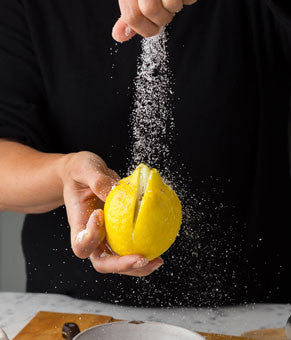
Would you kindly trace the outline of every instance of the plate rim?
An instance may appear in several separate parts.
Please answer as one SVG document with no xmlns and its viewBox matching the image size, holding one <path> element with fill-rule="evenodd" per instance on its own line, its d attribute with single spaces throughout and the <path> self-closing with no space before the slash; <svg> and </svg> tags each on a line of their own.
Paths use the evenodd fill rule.
<svg viewBox="0 0 291 340">
<path fill-rule="evenodd" d="M 200 334 L 196 332 L 183 327 L 166 323 L 155 321 L 137 321 L 133 320 L 129 321 L 125 321 L 121 320 L 122 321 L 115 321 L 90 327 L 90 328 L 87 329 L 78 334 L 74 339 L 75 340 L 79 340 L 80 337 L 93 329 L 95 329 L 99 327 L 106 327 L 112 325 L 121 323 L 126 324 L 131 324 L 135 322 L 140 322 L 144 324 L 153 324 L 165 326 L 168 326 L 181 329 L 182 330 L 190 333 L 196 336 L 197 336 L 197 340 L 205 340 L 207 339 Z"/>
</svg>

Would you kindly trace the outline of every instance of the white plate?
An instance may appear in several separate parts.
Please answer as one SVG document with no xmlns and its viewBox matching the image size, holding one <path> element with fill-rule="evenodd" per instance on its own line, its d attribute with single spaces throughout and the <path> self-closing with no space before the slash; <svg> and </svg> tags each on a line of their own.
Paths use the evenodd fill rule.
<svg viewBox="0 0 291 340">
<path fill-rule="evenodd" d="M 146 321 L 147 322 L 137 322 L 115 322 L 93 327 L 77 335 L 74 340 L 147 340 L 205 340 L 205 338 L 198 334 L 189 330 L 183 328 L 162 323 Z"/>
</svg>

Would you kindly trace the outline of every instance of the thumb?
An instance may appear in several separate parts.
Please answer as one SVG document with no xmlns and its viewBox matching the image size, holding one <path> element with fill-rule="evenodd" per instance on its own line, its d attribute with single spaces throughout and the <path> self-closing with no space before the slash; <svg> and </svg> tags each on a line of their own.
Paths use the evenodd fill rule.
<svg viewBox="0 0 291 340">
<path fill-rule="evenodd" d="M 135 34 L 136 36 L 136 32 L 132 29 L 120 18 L 121 19 L 118 19 L 113 28 L 112 35 L 114 39 L 118 42 L 124 42 L 130 40 Z"/>
<path fill-rule="evenodd" d="M 97 209 L 99 210 L 94 210 L 90 216 L 85 229 L 80 225 L 76 225 L 71 229 L 72 247 L 74 252 L 77 256 L 81 258 L 85 258 L 89 257 L 98 246 L 104 241 L 105 237 L 104 217 L 102 209 Z"/>
</svg>

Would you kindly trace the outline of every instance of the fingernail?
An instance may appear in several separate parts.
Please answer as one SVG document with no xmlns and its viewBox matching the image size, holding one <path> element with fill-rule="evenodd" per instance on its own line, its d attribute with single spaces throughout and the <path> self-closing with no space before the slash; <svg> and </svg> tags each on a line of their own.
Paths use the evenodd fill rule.
<svg viewBox="0 0 291 340">
<path fill-rule="evenodd" d="M 96 223 L 99 225 L 103 225 L 104 220 L 103 217 L 103 213 L 101 209 L 97 209 L 93 211 L 89 217 L 87 224 L 87 226 L 92 224 L 92 222 L 95 227 Z"/>
<path fill-rule="evenodd" d="M 99 225 L 103 225 L 104 223 L 104 216 L 102 210 L 97 210 L 98 213 L 97 214 L 99 223 L 101 224 Z"/>
<path fill-rule="evenodd" d="M 111 248 L 107 241 L 106 242 L 105 244 L 107 249 L 105 250 L 112 255 L 117 255 Z"/>
<path fill-rule="evenodd" d="M 106 257 L 110 257 L 112 255 L 105 251 L 99 256 L 102 258 Z"/>
<path fill-rule="evenodd" d="M 142 258 L 138 259 L 133 265 L 132 268 L 136 269 L 145 267 L 149 262 L 146 258 Z"/>
<path fill-rule="evenodd" d="M 126 26 L 125 31 L 125 36 L 128 37 L 130 36 L 131 32 L 131 28 L 128 26 Z"/>
<path fill-rule="evenodd" d="M 156 270 L 160 268 L 160 267 L 165 263 L 161 262 L 157 264 L 156 264 L 153 270 L 155 271 Z"/>
<path fill-rule="evenodd" d="M 90 214 L 86 227 L 94 221 L 95 222 L 94 220 L 95 216 L 98 216 L 97 210 L 95 210 Z"/>
</svg>

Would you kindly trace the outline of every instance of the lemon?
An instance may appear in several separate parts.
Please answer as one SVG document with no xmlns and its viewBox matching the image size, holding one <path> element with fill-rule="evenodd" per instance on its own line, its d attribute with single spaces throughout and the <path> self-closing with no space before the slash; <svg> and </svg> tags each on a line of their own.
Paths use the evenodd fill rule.
<svg viewBox="0 0 291 340">
<path fill-rule="evenodd" d="M 121 256 L 135 254 L 139 254 L 151 260 L 159 256 L 169 249 L 174 242 L 179 231 L 182 221 L 182 209 L 180 201 L 174 190 L 164 183 L 159 173 L 156 169 L 152 169 L 141 163 L 130 176 L 122 179 L 116 187 L 111 190 L 106 200 L 104 210 L 107 241 L 114 252 Z"/>
</svg>

